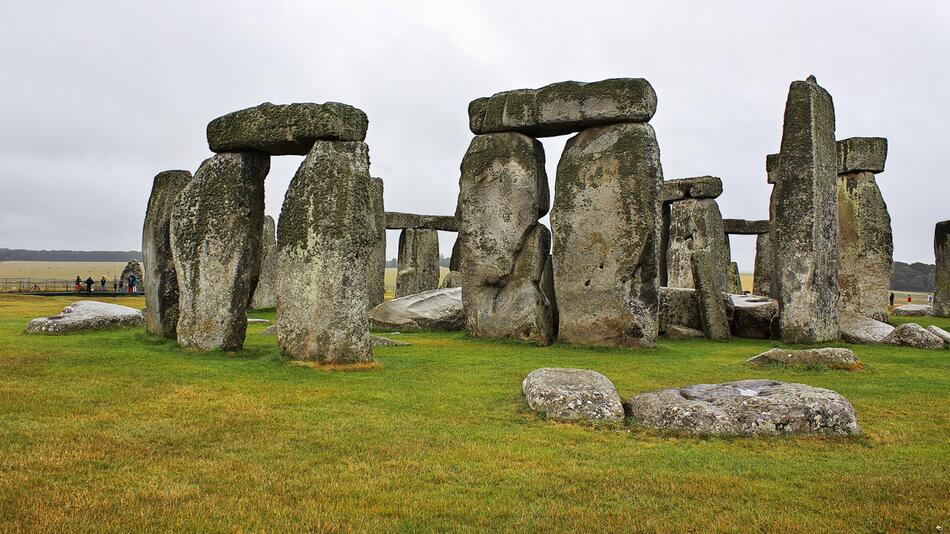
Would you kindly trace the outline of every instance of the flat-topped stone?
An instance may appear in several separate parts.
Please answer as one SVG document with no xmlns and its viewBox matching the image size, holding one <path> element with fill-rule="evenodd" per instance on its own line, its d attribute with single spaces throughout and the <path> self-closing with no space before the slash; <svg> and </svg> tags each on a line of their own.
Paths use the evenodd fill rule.
<svg viewBox="0 0 950 534">
<path fill-rule="evenodd" d="M 822 348 L 795 350 L 780 348 L 773 348 L 748 359 L 746 363 L 752 365 L 763 365 L 772 364 L 795 367 L 824 366 L 835 369 L 852 370 L 860 369 L 864 367 L 851 350 L 844 348 Z"/>
<path fill-rule="evenodd" d="M 375 328 L 416 331 L 421 330 L 461 330 L 464 326 L 464 319 L 461 288 L 449 288 L 432 290 L 390 300 L 378 305 L 369 312 L 370 325 Z"/>
<path fill-rule="evenodd" d="M 57 315 L 44 318 L 37 318 L 30 321 L 26 329 L 27 333 L 64 334 L 129 326 L 139 326 L 145 323 L 144 315 L 140 310 L 120 305 L 95 301 L 82 300 L 71 304 L 66 307 Z"/>
<path fill-rule="evenodd" d="M 661 182 L 660 199 L 663 202 L 667 202 L 689 198 L 717 198 L 723 193 L 722 180 L 718 177 L 708 176 L 702 176 L 668 180 Z"/>
<path fill-rule="evenodd" d="M 915 304 L 911 303 L 898 306 L 892 311 L 893 315 L 902 316 L 928 316 L 933 314 L 933 306 L 926 304 Z"/>
<path fill-rule="evenodd" d="M 731 332 L 737 337 L 757 339 L 769 339 L 771 335 L 771 329 L 772 321 L 778 313 L 778 302 L 773 299 L 757 295 L 731 294 L 728 296 L 731 313 Z"/>
<path fill-rule="evenodd" d="M 527 375 L 522 384 L 522 391 L 530 408 L 552 419 L 566 421 L 584 420 L 597 422 L 618 423 L 623 422 L 624 412 L 620 396 L 612 382 L 602 374 L 591 370 L 565 368 L 540 368 Z"/>
<path fill-rule="evenodd" d="M 534 137 L 556 136 L 580 131 L 590 127 L 626 122 L 648 122 L 656 111 L 657 98 L 654 90 L 647 80 L 640 78 L 617 78 L 589 83 L 570 81 L 556 83 L 537 89 L 520 89 L 497 93 L 490 97 L 477 98 L 468 105 L 470 128 L 474 134 L 508 132 L 518 132 Z"/>
<path fill-rule="evenodd" d="M 397 212 L 385 212 L 385 219 L 386 229 L 415 229 L 419 228 L 454 232 L 458 232 L 458 220 L 455 216 L 425 215 Z"/>
<path fill-rule="evenodd" d="M 866 317 L 850 310 L 843 310 L 840 315 L 841 325 L 841 339 L 849 343 L 866 344 L 883 343 L 885 338 L 894 330 L 893 326 L 887 323 Z"/>
<path fill-rule="evenodd" d="M 322 104 L 310 103 L 298 103 L 283 105 L 268 103 L 226 114 L 211 121 L 207 128 L 207 137 L 210 150 L 214 152 L 230 152 L 250 150 L 257 150 L 273 155 L 307 155 L 317 140 L 344 141 L 364 141 L 369 121 L 364 112 L 350 105 L 332 102 Z"/>
<path fill-rule="evenodd" d="M 878 137 L 853 137 L 836 142 L 837 162 L 837 173 L 841 174 L 864 171 L 874 173 L 880 173 L 884 171 L 888 145 L 886 138 Z"/>
<path fill-rule="evenodd" d="M 754 220 L 732 219 L 723 219 L 725 234 L 750 235 L 767 234 L 770 230 L 769 220 Z"/>
<path fill-rule="evenodd" d="M 705 334 L 703 331 L 680 325 L 671 325 L 666 327 L 666 337 L 671 340 L 680 340 L 705 338 Z"/>
</svg>

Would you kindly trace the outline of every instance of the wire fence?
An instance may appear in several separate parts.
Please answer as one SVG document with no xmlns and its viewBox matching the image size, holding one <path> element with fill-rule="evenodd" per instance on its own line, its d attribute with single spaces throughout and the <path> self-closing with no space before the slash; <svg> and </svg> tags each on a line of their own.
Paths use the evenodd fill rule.
<svg viewBox="0 0 950 534">
<path fill-rule="evenodd" d="M 117 283 L 107 280 L 104 285 L 101 281 L 95 281 L 90 287 L 84 282 L 77 284 L 75 280 L 59 279 L 13 278 L 0 278 L 0 293 L 108 293 L 112 294 L 119 293 L 129 293 L 129 289 L 124 283 L 121 288 Z M 141 294 L 141 285 L 139 282 L 134 289 L 134 294 Z"/>
</svg>

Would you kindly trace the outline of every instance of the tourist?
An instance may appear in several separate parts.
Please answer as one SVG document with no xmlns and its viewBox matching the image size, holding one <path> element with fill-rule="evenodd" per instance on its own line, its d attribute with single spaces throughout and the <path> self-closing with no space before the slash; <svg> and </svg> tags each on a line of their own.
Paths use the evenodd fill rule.
<svg viewBox="0 0 950 534">
<path fill-rule="evenodd" d="M 929 304 L 932 304 L 933 302 L 933 295 L 932 293 L 928 293 L 928 295 L 927 300 Z"/>
<path fill-rule="evenodd" d="M 113 292 L 117 292 L 118 288 L 118 283 L 114 278 L 113 280 Z M 893 299 L 892 297 L 892 301 L 893 303 Z M 892 296 L 893 298 L 893 295 Z"/>
<path fill-rule="evenodd" d="M 907 303 L 912 303 L 912 297 L 909 293 L 907 296 Z"/>
<path fill-rule="evenodd" d="M 103 292 L 105 292 L 106 288 L 106 277 L 104 276 L 102 276 L 100 280 L 100 285 L 101 289 L 99 289 Z"/>
<path fill-rule="evenodd" d="M 121 278 L 120 277 L 118 284 L 118 288 L 119 292 L 122 292 L 124 287 L 124 280 Z"/>
<path fill-rule="evenodd" d="M 77 275 L 76 279 L 75 280 L 75 290 L 77 294 L 81 292 L 81 288 L 82 282 L 81 277 Z"/>
<path fill-rule="evenodd" d="M 894 306 L 895 298 L 895 294 L 892 292 L 890 292 L 889 297 L 889 305 L 893 307 Z"/>
<path fill-rule="evenodd" d="M 129 276 L 128 285 L 128 293 L 130 294 L 134 293 L 135 287 L 137 280 L 136 276 L 134 274 Z"/>
<path fill-rule="evenodd" d="M 86 285 L 86 289 L 87 293 L 91 293 L 92 292 L 92 288 L 94 284 L 94 281 L 91 277 L 91 276 L 86 279 L 85 283 Z"/>
</svg>

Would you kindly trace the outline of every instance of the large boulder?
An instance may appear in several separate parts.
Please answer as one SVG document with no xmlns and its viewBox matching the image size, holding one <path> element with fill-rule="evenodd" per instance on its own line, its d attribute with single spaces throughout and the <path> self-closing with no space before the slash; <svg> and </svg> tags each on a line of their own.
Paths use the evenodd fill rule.
<svg viewBox="0 0 950 534">
<path fill-rule="evenodd" d="M 540 368 L 528 374 L 522 384 L 522 391 L 530 408 L 552 419 L 564 421 L 576 421 L 580 420 L 604 423 L 621 423 L 624 418 L 624 409 L 617 389 L 609 379 L 600 373 L 590 370 L 563 368 Z"/>
<path fill-rule="evenodd" d="M 279 222 L 278 263 L 278 342 L 283 353 L 295 359 L 314 360 L 323 363 L 351 363 L 372 361 L 367 318 L 368 303 L 367 284 L 368 258 L 380 232 L 370 199 L 369 150 L 364 142 L 317 141 L 297 171 L 285 195 Z"/>
<path fill-rule="evenodd" d="M 372 245 L 367 265 L 367 284 L 368 308 L 371 309 L 385 300 L 386 245 L 386 214 L 384 210 L 384 184 L 382 179 L 373 177 L 370 182 L 370 192 L 369 196 L 374 225 L 375 240 Z"/>
<path fill-rule="evenodd" d="M 246 311 L 260 271 L 261 235 L 264 219 L 264 181 L 270 166 L 270 156 L 257 151 L 218 154 L 204 161 L 193 178 L 181 192 L 171 218 L 171 243 L 180 292 L 177 337 L 180 346 L 202 350 L 238 350 L 242 348 L 247 326 Z"/>
<path fill-rule="evenodd" d="M 286 105 L 267 103 L 227 114 L 211 121 L 207 128 L 207 138 L 212 152 L 231 152 L 257 150 L 273 155 L 307 155 L 317 140 L 364 141 L 369 121 L 364 112 L 352 106 L 334 102 L 322 104 L 310 103 L 297 103 Z"/>
<path fill-rule="evenodd" d="M 934 247 L 936 264 L 935 269 L 935 285 L 933 305 L 933 314 L 942 317 L 950 317 L 950 220 L 937 223 L 935 227 L 934 240 Z"/>
<path fill-rule="evenodd" d="M 250 307 L 253 309 L 270 308 L 276 307 L 277 276 L 277 252 L 276 223 L 270 215 L 264 217 L 264 222 L 262 230 L 261 248 L 261 265 L 259 278 L 253 293 Z"/>
<path fill-rule="evenodd" d="M 840 331 L 838 294 L 837 225 L 828 223 L 837 219 L 835 121 L 834 106 L 830 95 L 811 76 L 805 81 L 796 81 L 791 84 L 786 105 L 779 163 L 780 178 L 775 187 L 775 203 L 773 245 L 777 286 L 773 290 L 779 301 L 780 313 L 779 329 L 782 341 L 789 343 L 814 343 L 838 339 Z"/>
<path fill-rule="evenodd" d="M 719 177 L 709 176 L 703 176 L 666 180 L 660 183 L 660 202 L 668 202 L 690 198 L 708 198 L 713 199 L 719 197 L 723 191 L 722 181 Z"/>
<path fill-rule="evenodd" d="M 950 333 L 943 329 L 935 325 L 931 325 L 927 327 L 927 330 L 938 337 L 943 340 L 945 347 L 950 343 Z"/>
<path fill-rule="evenodd" d="M 654 129 L 648 124 L 629 123 L 588 129 L 568 140 L 558 166 L 555 198 L 551 216 L 554 239 L 554 280 L 558 303 L 559 320 L 558 335 L 560 340 L 570 343 L 617 346 L 653 346 L 657 333 L 658 291 L 658 188 L 663 176 Z"/>
<path fill-rule="evenodd" d="M 671 340 L 681 340 L 703 338 L 707 337 L 703 331 L 675 324 L 667 327 L 665 333 L 667 338 Z"/>
<path fill-rule="evenodd" d="M 170 237 L 171 215 L 179 194 L 192 178 L 191 172 L 184 170 L 163 171 L 154 177 L 152 189 L 148 202 L 143 226 L 142 241 L 143 260 L 147 274 L 142 283 L 146 301 L 145 317 L 148 332 L 163 337 L 175 339 L 178 318 L 179 300 L 178 280 L 172 255 Z"/>
<path fill-rule="evenodd" d="M 453 232 L 457 232 L 459 225 L 457 216 L 426 215 L 396 212 L 385 212 L 385 225 L 387 229 L 405 229 L 422 228 L 434 230 Z"/>
<path fill-rule="evenodd" d="M 850 349 L 842 348 L 820 348 L 796 350 L 781 348 L 773 348 L 748 359 L 747 363 L 751 365 L 766 365 L 770 364 L 794 367 L 804 367 L 823 366 L 835 369 L 850 370 L 857 370 L 863 367 L 861 363 Z"/>
<path fill-rule="evenodd" d="M 438 288 L 440 279 L 439 250 L 438 234 L 436 230 L 419 228 L 406 228 L 400 234 L 398 248 L 398 267 L 397 271 L 395 297 L 402 297 Z"/>
<path fill-rule="evenodd" d="M 464 326 L 464 316 L 462 302 L 462 289 L 457 287 L 432 290 L 387 301 L 378 305 L 369 312 L 370 325 L 374 328 L 415 331 L 424 330 L 462 330 Z"/>
<path fill-rule="evenodd" d="M 723 297 L 723 289 L 719 284 L 719 273 L 715 271 L 716 257 L 707 249 L 692 251 L 691 261 L 695 288 L 699 303 L 700 318 L 703 330 L 708 338 L 716 340 L 727 340 L 730 336 L 730 327 L 728 313 Z"/>
<path fill-rule="evenodd" d="M 466 328 L 470 335 L 477 337 L 524 339 L 542 345 L 549 345 L 554 337 L 551 308 L 540 287 L 543 270 L 550 253 L 550 232 L 537 220 L 548 212 L 549 193 L 542 146 L 539 141 L 518 133 L 499 133 L 478 136 L 473 139 L 461 165 L 460 190 L 458 204 L 461 215 L 459 237 L 463 261 L 461 265 L 462 295 L 466 318 Z"/>
<path fill-rule="evenodd" d="M 556 136 L 576 132 L 591 127 L 624 122 L 647 123 L 655 113 L 657 100 L 655 91 L 647 80 L 640 78 L 618 78 L 589 83 L 571 81 L 555 83 L 538 89 L 520 89 L 498 93 L 472 101 L 468 108 L 471 131 L 477 135 L 504 132 L 517 132 L 534 137 Z"/>
<path fill-rule="evenodd" d="M 730 294 L 728 298 L 731 304 L 731 330 L 733 335 L 743 338 L 762 339 L 769 339 L 771 335 L 771 327 L 773 320 L 778 313 L 778 302 L 772 299 L 756 295 Z"/>
<path fill-rule="evenodd" d="M 144 275 L 141 264 L 136 260 L 130 260 L 123 269 L 119 277 L 119 279 L 125 287 L 129 287 L 132 283 L 132 277 L 134 276 L 135 287 L 138 288 L 142 287 Z"/>
<path fill-rule="evenodd" d="M 944 347 L 944 340 L 940 337 L 917 323 L 905 323 L 899 325 L 881 341 L 886 344 L 912 347 L 917 348 L 929 348 L 931 349 Z"/>
<path fill-rule="evenodd" d="M 855 435 L 860 433 L 853 407 L 845 397 L 834 391 L 801 384 L 764 380 L 743 380 L 718 384 L 700 384 L 677 389 L 666 389 L 639 395 L 624 403 L 628 414 L 638 422 L 650 428 L 696 434 L 753 436 L 758 435 Z"/>
<path fill-rule="evenodd" d="M 861 172 L 880 173 L 884 170 L 888 147 L 887 139 L 879 137 L 853 137 L 836 142 L 837 164 L 837 170 L 838 174 Z"/>
<path fill-rule="evenodd" d="M 130 326 L 141 326 L 145 321 L 143 314 L 140 310 L 120 305 L 94 301 L 78 301 L 67 306 L 57 315 L 45 318 L 37 318 L 30 321 L 26 328 L 26 332 L 31 333 L 56 334 L 65 334 Z"/>
<path fill-rule="evenodd" d="M 894 330 L 893 326 L 887 323 L 866 317 L 853 311 L 843 311 L 841 314 L 841 339 L 849 343 L 862 344 L 868 344 L 883 343 L 885 338 Z"/>
<path fill-rule="evenodd" d="M 934 314 L 934 306 L 925 304 L 905 304 L 894 308 L 893 314 L 897 316 L 907 316 L 911 317 L 924 316 L 929 316 Z"/>
<path fill-rule="evenodd" d="M 725 289 L 728 283 L 726 257 L 727 246 L 722 217 L 718 203 L 712 198 L 682 200 L 670 203 L 668 207 L 668 228 L 666 252 L 667 286 L 694 288 L 691 259 L 691 254 L 693 249 L 708 249 L 712 254 L 713 268 L 717 276 L 718 287 Z"/>
</svg>

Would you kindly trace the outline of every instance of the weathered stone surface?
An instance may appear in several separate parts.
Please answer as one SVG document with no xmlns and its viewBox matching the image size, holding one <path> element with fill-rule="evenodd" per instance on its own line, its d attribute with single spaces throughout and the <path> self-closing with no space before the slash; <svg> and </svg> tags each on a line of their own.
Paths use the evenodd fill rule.
<svg viewBox="0 0 950 534">
<path fill-rule="evenodd" d="M 438 235 L 436 230 L 407 228 L 400 233 L 398 253 L 398 265 L 395 296 L 402 297 L 438 288 L 440 279 L 439 252 Z"/>
<path fill-rule="evenodd" d="M 542 275 L 541 281 L 539 285 L 542 292 L 550 305 L 551 311 L 553 331 L 556 338 L 558 330 L 558 311 L 555 287 L 554 282 L 553 257 L 549 255 L 546 261 Z"/>
<path fill-rule="evenodd" d="M 935 287 L 933 305 L 933 314 L 942 317 L 950 317 L 950 220 L 936 223 L 935 229 L 934 246 L 936 264 L 935 273 Z"/>
<path fill-rule="evenodd" d="M 260 270 L 261 235 L 264 213 L 264 181 L 270 166 L 270 157 L 260 152 L 235 152 L 215 155 L 202 163 L 194 177 L 182 191 L 172 213 L 170 234 L 174 261 L 179 283 L 179 315 L 177 337 L 180 346 L 202 350 L 238 350 L 242 348 L 246 330 L 246 310 Z"/>
<path fill-rule="evenodd" d="M 385 221 L 386 229 L 418 229 L 416 228 L 455 232 L 458 232 L 458 220 L 455 216 L 425 215 L 396 212 L 385 212 Z"/>
<path fill-rule="evenodd" d="M 407 342 L 399 341 L 390 339 L 385 337 L 374 335 L 370 335 L 370 342 L 373 347 L 382 346 L 411 346 L 411 344 Z"/>
<path fill-rule="evenodd" d="M 799 366 L 803 367 L 822 366 L 834 369 L 851 370 L 857 370 L 864 367 L 850 349 L 842 348 L 820 348 L 796 350 L 780 348 L 774 348 L 748 359 L 747 363 L 751 365 L 761 365 L 774 364 L 788 366 Z"/>
<path fill-rule="evenodd" d="M 462 259 L 461 254 L 461 241 L 458 238 L 454 243 L 450 260 L 449 267 L 450 271 L 461 272 Z"/>
<path fill-rule="evenodd" d="M 276 307 L 277 299 L 277 249 L 276 224 L 272 216 L 265 216 L 262 229 L 261 248 L 261 265 L 259 278 L 253 293 L 250 306 L 252 309 L 271 308 Z"/>
<path fill-rule="evenodd" d="M 884 339 L 895 329 L 890 324 L 872 319 L 852 311 L 845 310 L 841 312 L 841 339 L 849 343 L 862 344 L 866 344 L 883 343 Z"/>
<path fill-rule="evenodd" d="M 142 311 L 124 306 L 96 301 L 78 301 L 67 306 L 57 315 L 45 318 L 37 318 L 30 321 L 26 328 L 26 333 L 65 334 L 130 326 L 141 326 L 145 321 Z"/>
<path fill-rule="evenodd" d="M 256 150 L 275 155 L 308 155 L 316 140 L 364 141 L 369 121 L 364 112 L 352 106 L 334 102 L 322 104 L 310 103 L 298 103 L 286 105 L 278 105 L 267 103 L 227 114 L 211 121 L 207 128 L 207 137 L 210 150 L 214 152 L 231 152 Z"/>
<path fill-rule="evenodd" d="M 834 391 L 801 384 L 764 380 L 744 380 L 717 384 L 700 384 L 678 389 L 666 389 L 636 396 L 625 403 L 629 415 L 646 427 L 696 434 L 753 436 L 751 435 L 858 435 L 860 431 L 853 408 L 846 398 Z"/>
<path fill-rule="evenodd" d="M 770 230 L 770 225 L 769 220 L 754 220 L 732 219 L 724 219 L 723 223 L 725 234 L 750 235 L 755 235 L 768 234 Z"/>
<path fill-rule="evenodd" d="M 695 290 L 688 288 L 677 288 L 661 287 L 659 294 L 659 332 L 667 332 L 672 325 L 681 325 L 696 330 L 702 329 L 699 307 L 699 300 Z"/>
<path fill-rule="evenodd" d="M 568 141 L 558 165 L 555 199 L 550 221 L 554 230 L 554 271 L 559 313 L 559 339 L 569 343 L 623 346 L 653 346 L 657 333 L 658 289 L 657 250 L 659 235 L 657 221 L 659 206 L 657 195 L 662 174 L 658 147 L 653 129 L 649 124 L 620 124 L 611 126 L 587 129 Z"/>
<path fill-rule="evenodd" d="M 461 288 L 448 288 L 427 291 L 387 301 L 373 308 L 369 313 L 371 327 L 399 330 L 460 330 L 464 328 L 464 318 Z"/>
<path fill-rule="evenodd" d="M 876 137 L 853 137 L 836 142 L 837 160 L 837 170 L 838 174 L 858 172 L 880 173 L 884 171 L 888 145 L 886 138 Z"/>
<path fill-rule="evenodd" d="M 889 334 L 883 339 L 883 343 L 887 344 L 914 347 L 917 348 L 943 348 L 944 344 L 944 340 L 940 337 L 922 326 L 915 323 L 905 323 L 898 326 Z"/>
<path fill-rule="evenodd" d="M 700 319 L 702 324 L 702 329 L 708 338 L 718 340 L 730 339 L 730 330 L 727 312 L 722 296 L 722 289 L 719 285 L 719 275 L 715 270 L 715 258 L 711 252 L 705 249 L 692 251 L 692 264 L 694 284 L 699 302 Z"/>
<path fill-rule="evenodd" d="M 460 272 L 456 271 L 449 271 L 443 278 L 439 286 L 440 289 L 450 288 L 461 287 L 462 283 L 462 277 Z"/>
<path fill-rule="evenodd" d="M 706 338 L 705 332 L 680 325 L 671 325 L 666 328 L 666 336 L 671 340 L 680 340 L 700 338 Z"/>
<path fill-rule="evenodd" d="M 888 301 L 893 265 L 893 241 L 890 216 L 873 174 L 869 172 L 839 174 L 837 184 L 838 228 L 838 280 L 841 310 L 850 310 L 880 321 L 886 321 L 888 317 Z"/>
<path fill-rule="evenodd" d="M 493 96 L 476 99 L 468 105 L 470 130 L 477 135 L 502 132 L 518 132 L 534 137 L 556 136 L 580 131 L 586 128 L 626 122 L 641 123 L 648 122 L 656 110 L 656 94 L 648 81 L 641 78 L 618 78 L 589 83 L 571 81 L 555 83 L 538 89 L 521 89 L 497 93 Z"/>
<path fill-rule="evenodd" d="M 370 181 L 370 208 L 373 219 L 375 240 L 371 246 L 367 267 L 367 287 L 368 309 L 371 309 L 384 301 L 385 295 L 386 244 L 386 214 L 384 210 L 384 184 L 382 179 L 373 177 Z"/>
<path fill-rule="evenodd" d="M 831 96 L 810 77 L 807 81 L 795 81 L 791 85 L 786 106 L 779 166 L 780 178 L 775 187 L 776 200 L 772 238 L 777 287 L 773 288 L 779 301 L 780 313 L 779 329 L 782 341 L 789 343 L 814 343 L 838 339 L 840 329 L 838 294 L 837 225 L 829 222 L 837 219 L 835 131 L 834 107 Z"/>
<path fill-rule="evenodd" d="M 137 290 L 143 286 L 143 272 L 141 264 L 135 260 L 130 260 L 123 269 L 119 277 L 125 287 L 129 287 L 131 283 L 131 277 L 135 275 L 135 286 Z"/>
<path fill-rule="evenodd" d="M 143 260 L 147 274 L 142 283 L 146 301 L 145 317 L 148 333 L 167 338 L 175 339 L 178 318 L 179 296 L 178 281 L 171 250 L 170 237 L 171 213 L 181 191 L 192 178 L 191 172 L 183 170 L 163 171 L 154 177 L 152 189 L 148 202 L 143 226 L 142 243 Z"/>
<path fill-rule="evenodd" d="M 761 296 L 732 294 L 728 296 L 731 306 L 731 321 L 731 331 L 733 335 L 743 338 L 760 339 L 769 339 L 771 335 L 771 323 L 778 313 L 778 304 L 775 300 Z"/>
<path fill-rule="evenodd" d="M 899 316 L 926 316 L 933 315 L 933 306 L 924 304 L 903 304 L 905 305 L 898 306 L 893 310 L 893 314 Z"/>
<path fill-rule="evenodd" d="M 550 252 L 550 232 L 537 220 L 548 211 L 550 197 L 545 169 L 543 148 L 539 141 L 518 133 L 499 133 L 478 136 L 473 139 L 462 161 L 458 207 L 461 215 L 459 237 L 461 242 L 463 302 L 466 316 L 466 328 L 470 335 L 480 337 L 524 339 L 543 345 L 551 344 L 553 336 L 553 326 L 550 306 L 540 287 L 542 273 Z"/>
<path fill-rule="evenodd" d="M 779 154 L 768 154 L 766 159 L 767 183 L 775 185 L 778 181 L 779 169 Z"/>
<path fill-rule="evenodd" d="M 377 220 L 373 213 L 368 146 L 361 142 L 317 141 L 297 171 L 286 193 L 279 220 L 278 263 L 278 342 L 283 353 L 293 358 L 328 363 L 350 363 L 372 361 L 372 350 L 369 338 L 367 314 L 368 307 L 367 278 L 369 255 L 378 238 Z"/>
<path fill-rule="evenodd" d="M 737 262 L 729 262 L 727 269 L 727 277 L 726 292 L 733 294 L 743 294 L 743 289 L 741 283 L 741 278 Z"/>
<path fill-rule="evenodd" d="M 943 340 L 945 348 L 950 342 L 950 333 L 943 329 L 934 325 L 927 326 L 927 330 L 936 336 Z"/>
<path fill-rule="evenodd" d="M 540 368 L 528 374 L 522 383 L 522 391 L 530 408 L 552 419 L 566 421 L 575 421 L 579 420 L 608 423 L 621 423 L 625 415 L 619 394 L 611 381 L 600 373 L 590 370 L 563 368 Z"/>
<path fill-rule="evenodd" d="M 708 198 L 713 199 L 719 197 L 723 191 L 722 180 L 718 177 L 710 176 L 702 176 L 678 179 L 666 180 L 660 183 L 660 202 L 667 202 L 689 198 Z"/>
<path fill-rule="evenodd" d="M 771 297 L 771 280 L 773 276 L 772 269 L 772 255 L 770 234 L 765 233 L 757 235 L 756 244 L 756 251 L 753 278 L 753 284 L 752 293 L 756 295 Z"/>
<path fill-rule="evenodd" d="M 715 270 L 718 275 L 719 287 L 726 288 L 728 281 L 728 270 L 725 262 L 727 246 L 720 209 L 717 202 L 712 199 L 688 199 L 670 203 L 668 207 L 669 220 L 666 249 L 667 287 L 694 288 L 691 261 L 691 250 L 696 249 L 707 249 L 712 252 Z"/>
</svg>

